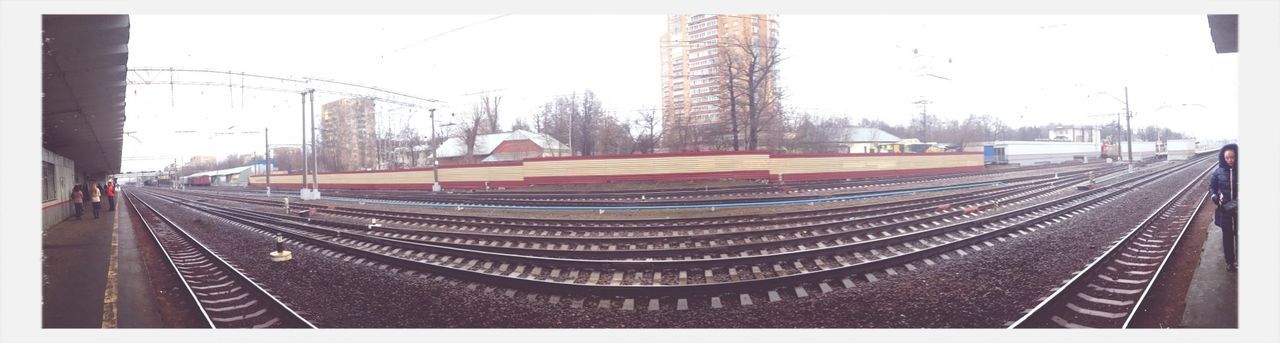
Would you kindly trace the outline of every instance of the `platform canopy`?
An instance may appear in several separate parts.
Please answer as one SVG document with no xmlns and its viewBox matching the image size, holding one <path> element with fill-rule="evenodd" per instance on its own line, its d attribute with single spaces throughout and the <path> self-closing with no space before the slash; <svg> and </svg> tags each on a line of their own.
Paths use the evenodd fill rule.
<svg viewBox="0 0 1280 343">
<path fill-rule="evenodd" d="M 42 22 L 43 36 L 42 61 L 42 105 L 43 147 L 74 161 L 78 172 L 82 174 L 104 175 L 120 172 L 125 114 L 128 44 L 130 36 L 130 21 L 128 15 L 45 15 Z"/>
</svg>

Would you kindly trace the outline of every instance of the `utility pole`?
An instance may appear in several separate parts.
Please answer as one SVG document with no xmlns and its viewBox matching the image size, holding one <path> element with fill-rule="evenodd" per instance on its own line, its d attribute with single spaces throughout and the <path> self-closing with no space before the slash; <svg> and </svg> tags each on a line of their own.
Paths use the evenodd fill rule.
<svg viewBox="0 0 1280 343">
<path fill-rule="evenodd" d="M 318 171 L 319 167 L 318 162 L 318 146 L 316 143 L 316 136 L 314 118 L 314 97 L 315 89 L 307 89 L 310 96 L 311 104 L 311 130 L 312 152 L 312 160 L 313 164 L 312 173 L 312 194 L 318 197 L 319 193 L 318 176 Z"/>
<path fill-rule="evenodd" d="M 1130 107 L 1128 97 L 1127 85 L 1125 88 L 1126 123 L 1127 131 L 1126 135 L 1128 142 L 1128 154 L 1130 163 L 1134 163 L 1133 157 L 1131 119 L 1132 115 L 1130 111 Z"/>
<path fill-rule="evenodd" d="M 436 139 L 436 127 L 434 121 L 434 114 L 435 108 L 429 108 L 430 115 L 429 116 L 431 120 L 431 142 L 427 145 L 434 147 L 431 152 L 432 158 L 431 165 L 432 163 L 433 177 L 433 184 L 432 188 L 433 192 L 439 192 L 441 188 L 439 184 L 438 163 L 436 152 L 438 151 L 439 146 L 434 146 Z"/>
<path fill-rule="evenodd" d="M 576 110 L 570 112 L 570 129 L 569 144 L 571 152 L 571 157 L 576 156 L 575 147 L 573 140 L 576 130 L 574 126 L 574 113 Z"/>
<path fill-rule="evenodd" d="M 301 156 L 303 160 L 304 173 L 302 175 L 302 185 L 299 192 L 303 192 L 307 188 L 308 184 L 307 180 L 309 172 L 309 166 L 307 158 L 307 142 L 306 135 L 307 131 L 306 110 L 306 98 L 307 92 L 304 90 L 301 94 L 302 126 L 302 137 Z"/>
<path fill-rule="evenodd" d="M 264 158 L 266 177 L 266 194 L 269 198 L 271 195 L 271 188 L 270 184 L 271 166 L 270 148 L 269 139 L 269 128 L 264 128 Z"/>
<path fill-rule="evenodd" d="M 921 143 L 927 143 L 927 132 L 928 128 L 927 123 L 927 104 L 929 104 L 929 101 L 922 99 L 913 103 L 922 105 L 922 130 Z"/>
</svg>

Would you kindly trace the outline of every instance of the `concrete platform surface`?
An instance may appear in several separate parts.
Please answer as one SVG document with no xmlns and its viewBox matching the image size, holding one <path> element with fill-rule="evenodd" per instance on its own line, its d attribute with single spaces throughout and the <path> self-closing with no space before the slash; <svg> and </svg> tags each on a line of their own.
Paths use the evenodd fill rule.
<svg viewBox="0 0 1280 343">
<path fill-rule="evenodd" d="M 47 328 L 159 328 L 163 326 L 137 246 L 135 234 L 143 234 L 135 231 L 129 216 L 131 208 L 119 197 L 116 211 L 108 212 L 105 205 L 98 219 L 93 219 L 92 210 L 88 209 L 81 220 L 70 218 L 42 231 L 42 327 Z"/>
<path fill-rule="evenodd" d="M 1238 301 L 1237 274 L 1243 272 L 1248 272 L 1248 266 L 1244 263 L 1241 271 L 1233 273 L 1227 271 L 1223 250 L 1221 229 L 1214 225 L 1210 225 L 1208 235 L 1204 244 L 1200 262 L 1193 277 L 1185 299 L 1186 306 L 1182 318 L 1182 327 L 1191 328 L 1238 328 Z"/>
</svg>

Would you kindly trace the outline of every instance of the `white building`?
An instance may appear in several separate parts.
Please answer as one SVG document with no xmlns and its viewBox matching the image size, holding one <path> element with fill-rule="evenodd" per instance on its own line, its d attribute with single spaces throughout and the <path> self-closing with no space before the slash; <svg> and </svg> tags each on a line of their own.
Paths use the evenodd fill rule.
<svg viewBox="0 0 1280 343">
<path fill-rule="evenodd" d="M 1098 127 L 1090 126 L 1058 126 L 1053 128 L 1049 129 L 1048 135 L 1048 139 L 1054 141 L 1073 142 L 1102 143 L 1101 131 Z"/>
<path fill-rule="evenodd" d="M 965 145 L 964 152 L 984 152 L 984 160 L 989 164 L 1002 164 L 1029 165 L 1055 163 L 1077 160 L 1084 160 L 1097 161 L 1102 153 L 1102 147 L 1101 143 L 1078 142 L 1041 141 L 996 141 L 990 142 L 976 143 Z"/>
<path fill-rule="evenodd" d="M 496 133 L 477 136 L 472 151 L 471 162 L 519 161 L 527 158 L 571 156 L 572 154 L 569 146 L 562 143 L 549 135 L 522 130 L 516 130 L 511 132 Z M 458 137 L 453 137 L 442 143 L 436 152 L 441 164 L 447 164 L 466 163 L 467 146 L 464 140 Z"/>
</svg>

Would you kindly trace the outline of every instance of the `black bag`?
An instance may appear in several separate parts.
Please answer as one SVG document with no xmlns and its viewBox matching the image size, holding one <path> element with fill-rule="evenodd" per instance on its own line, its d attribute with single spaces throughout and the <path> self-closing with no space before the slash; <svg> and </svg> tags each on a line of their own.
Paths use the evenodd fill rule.
<svg viewBox="0 0 1280 343">
<path fill-rule="evenodd" d="M 1226 203 L 1222 204 L 1221 208 L 1225 210 L 1233 213 L 1237 211 L 1237 205 L 1238 207 L 1237 201 L 1233 199 L 1234 200 L 1227 201 Z"/>
</svg>

